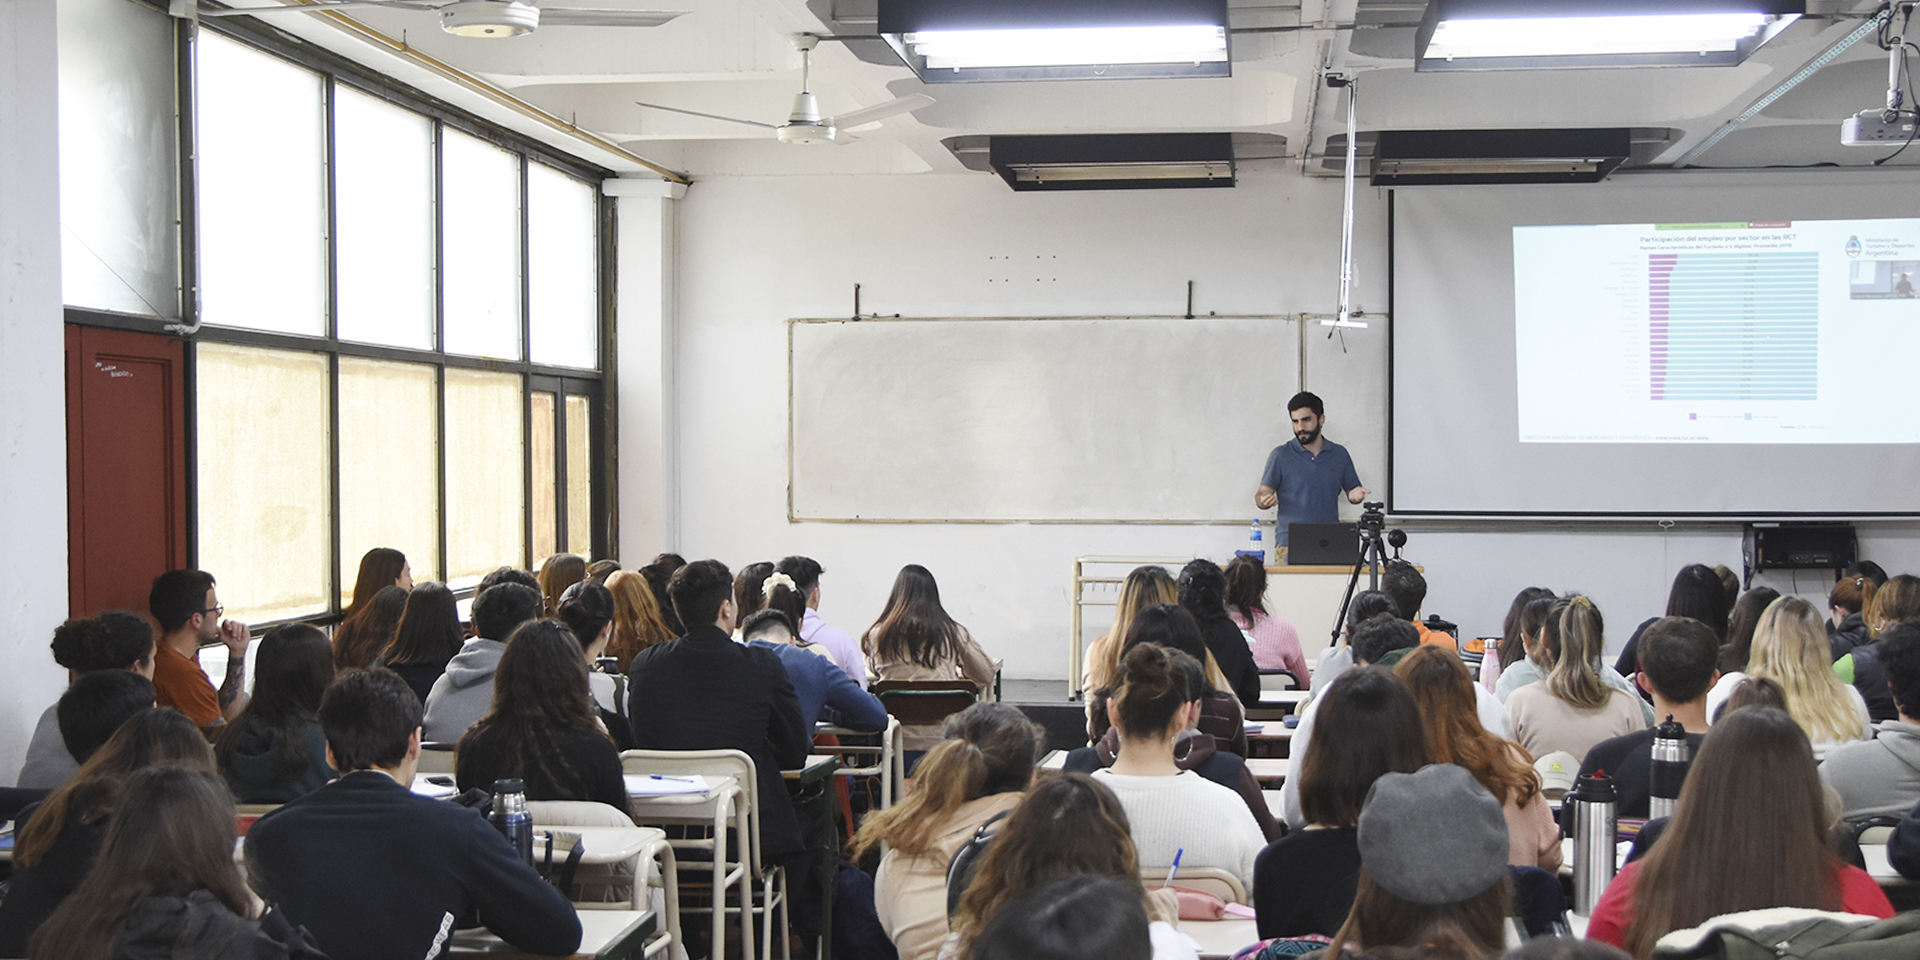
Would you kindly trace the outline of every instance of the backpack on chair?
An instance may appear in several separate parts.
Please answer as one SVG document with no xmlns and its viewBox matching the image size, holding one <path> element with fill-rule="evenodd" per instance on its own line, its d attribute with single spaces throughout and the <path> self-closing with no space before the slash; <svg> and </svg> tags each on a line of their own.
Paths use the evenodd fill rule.
<svg viewBox="0 0 1920 960">
<path fill-rule="evenodd" d="M 1695 928 L 1672 932 L 1661 938 L 1651 955 L 1656 960 L 1897 960 L 1910 960 L 1920 956 L 1920 913 L 1900 914 L 1886 920 L 1799 908 L 1774 908 L 1726 915 Z"/>
</svg>

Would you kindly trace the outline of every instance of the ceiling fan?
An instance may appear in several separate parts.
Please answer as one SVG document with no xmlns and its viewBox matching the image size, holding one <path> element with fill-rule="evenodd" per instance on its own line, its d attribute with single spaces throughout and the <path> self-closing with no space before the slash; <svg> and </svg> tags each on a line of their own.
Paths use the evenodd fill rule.
<svg viewBox="0 0 1920 960">
<path fill-rule="evenodd" d="M 251 16 L 375 7 L 415 11 L 438 11 L 443 31 L 459 36 L 477 38 L 506 38 L 528 34 L 540 26 L 620 27 L 656 27 L 683 15 L 685 11 L 644 11 L 538 6 L 528 0 L 321 0 L 282 6 L 182 9 L 194 0 L 173 0 L 174 15 L 183 17 L 200 16 L 212 17 Z"/>
<path fill-rule="evenodd" d="M 636 102 L 643 107 L 773 130 L 782 143 L 848 142 L 859 139 L 844 132 L 848 129 L 919 109 L 935 102 L 930 96 L 913 94 L 832 117 L 821 117 L 816 96 L 810 92 L 810 54 L 818 42 L 818 37 L 803 34 L 793 38 L 793 44 L 802 56 L 803 75 L 802 90 L 797 94 L 788 121 L 780 124 L 723 116 L 658 104 Z"/>
</svg>

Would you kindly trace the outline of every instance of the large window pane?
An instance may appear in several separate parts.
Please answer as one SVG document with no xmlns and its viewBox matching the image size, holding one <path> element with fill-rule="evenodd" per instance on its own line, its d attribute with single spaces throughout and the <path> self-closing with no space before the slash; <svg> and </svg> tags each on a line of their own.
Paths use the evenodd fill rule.
<svg viewBox="0 0 1920 960">
<path fill-rule="evenodd" d="M 590 401 L 587 396 L 569 395 L 565 398 L 565 421 L 567 480 L 568 552 L 591 557 L 593 527 L 595 518 L 592 513 L 589 427 Z"/>
<path fill-rule="evenodd" d="M 448 583 L 458 586 L 470 585 L 497 566 L 525 564 L 524 520 L 526 512 L 523 429 L 523 379 L 516 375 L 450 368 L 445 371 L 445 425 L 447 468 Z"/>
<path fill-rule="evenodd" d="M 534 391 L 530 396 L 532 494 L 530 500 L 532 536 L 532 555 L 536 564 L 557 552 L 557 489 L 555 447 L 555 395 L 550 392 Z"/>
<path fill-rule="evenodd" d="M 202 320 L 211 324 L 322 336 L 326 305 L 323 83 L 318 75 L 204 30 L 197 32 L 199 236 Z"/>
<path fill-rule="evenodd" d="M 58 7 L 59 49 L 59 116 L 63 287 L 65 303 L 75 306 L 167 317 L 179 316 L 176 201 L 178 181 L 173 27 L 163 10 L 123 0 L 59 0 Z"/>
<path fill-rule="evenodd" d="M 341 339 L 423 349 L 434 349 L 432 126 L 425 117 L 344 86 L 335 85 L 335 175 L 337 302 L 336 325 Z"/>
<path fill-rule="evenodd" d="M 439 423 L 435 366 L 342 357 L 339 362 L 340 587 L 342 608 L 349 600 L 361 557 L 373 547 L 392 547 L 406 554 L 416 580 L 425 581 L 439 577 Z"/>
<path fill-rule="evenodd" d="M 198 514 L 198 565 L 218 578 L 218 592 L 229 618 L 256 623 L 326 611 L 330 546 L 327 359 L 324 355 L 201 342 L 195 349 L 196 471 Z"/>
<path fill-rule="evenodd" d="M 448 128 L 443 133 L 442 178 L 445 348 L 447 352 L 512 360 L 521 360 L 521 202 L 519 160 L 515 155 Z"/>
<path fill-rule="evenodd" d="M 528 245 L 531 358 L 535 362 L 592 369 L 597 363 L 597 297 L 595 188 L 538 163 L 528 165 Z"/>
</svg>

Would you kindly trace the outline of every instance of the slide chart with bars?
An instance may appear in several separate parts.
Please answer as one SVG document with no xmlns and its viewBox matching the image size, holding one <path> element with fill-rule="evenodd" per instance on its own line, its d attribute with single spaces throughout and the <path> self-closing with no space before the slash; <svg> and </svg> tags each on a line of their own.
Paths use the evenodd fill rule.
<svg viewBox="0 0 1920 960">
<path fill-rule="evenodd" d="M 1817 400 L 1818 386 L 1819 302 L 1819 253 L 1812 251 L 1688 251 L 1648 254 L 1648 351 L 1650 400 L 1677 401 Z"/>
</svg>

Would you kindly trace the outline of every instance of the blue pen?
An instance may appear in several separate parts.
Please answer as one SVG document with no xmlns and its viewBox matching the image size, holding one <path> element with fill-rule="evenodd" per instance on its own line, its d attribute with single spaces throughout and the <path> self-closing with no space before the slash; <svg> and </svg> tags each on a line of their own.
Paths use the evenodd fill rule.
<svg viewBox="0 0 1920 960">
<path fill-rule="evenodd" d="M 1166 880 L 1163 884 L 1163 888 L 1170 886 L 1173 881 L 1176 877 L 1180 862 L 1184 852 L 1184 846 L 1177 849 L 1172 865 L 1167 876 Z"/>
</svg>

